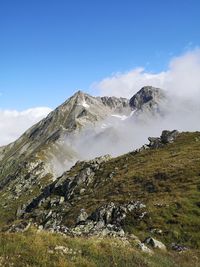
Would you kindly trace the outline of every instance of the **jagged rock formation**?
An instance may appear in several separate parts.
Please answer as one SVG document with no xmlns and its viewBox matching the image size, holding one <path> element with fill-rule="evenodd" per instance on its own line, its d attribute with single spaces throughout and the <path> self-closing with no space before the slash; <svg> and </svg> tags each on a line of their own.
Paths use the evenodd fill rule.
<svg viewBox="0 0 200 267">
<path fill-rule="evenodd" d="M 153 87 L 151 86 L 145 86 L 133 96 L 130 100 L 130 106 L 134 112 L 134 117 L 136 117 L 140 119 L 146 119 L 146 117 L 156 116 L 161 114 L 162 116 L 164 103 L 165 103 L 167 98 L 165 93 L 162 89 Z"/>
<path fill-rule="evenodd" d="M 139 152 L 141 152 L 148 149 L 155 149 L 164 147 L 166 144 L 173 143 L 176 139 L 178 137 L 179 133 L 177 130 L 170 131 L 166 130 L 163 130 L 161 136 L 159 137 L 148 137 L 149 143 L 144 145 L 140 148 L 133 151 L 132 153 L 135 154 Z"/>
<path fill-rule="evenodd" d="M 128 213 L 131 213 L 135 218 L 135 220 L 142 220 L 147 213 L 144 209 L 147 207 L 139 201 L 133 201 L 126 204 L 121 205 L 117 205 L 112 202 L 104 205 L 100 207 L 94 211 L 88 216 L 86 212 L 82 209 L 78 219 L 77 225 L 73 228 L 71 230 L 74 235 L 103 235 L 103 236 L 107 235 L 123 237 L 126 235 L 122 227 L 122 224 Z"/>
<path fill-rule="evenodd" d="M 74 169 L 76 169 L 77 165 L 80 165 L 78 173 L 72 176 L 71 175 L 73 172 L 73 168 L 69 172 L 66 172 L 60 177 L 55 181 L 46 186 L 38 196 L 29 201 L 29 203 L 19 208 L 17 212 L 18 218 L 32 218 L 36 217 L 36 221 L 44 228 L 54 230 L 59 229 L 62 224 L 62 221 L 69 208 L 71 207 L 71 203 L 74 201 L 87 190 L 89 186 L 97 184 L 104 181 L 96 181 L 94 178 L 95 173 L 100 167 L 102 163 L 106 162 L 112 158 L 108 155 L 94 159 L 90 161 L 86 161 L 78 163 L 74 166 Z M 45 207 L 43 211 L 41 212 L 41 207 Z"/>
<path fill-rule="evenodd" d="M 148 147 L 151 148 L 159 148 L 164 146 L 165 144 L 174 142 L 174 141 L 177 137 L 179 133 L 177 130 L 169 131 L 168 130 L 164 130 L 161 135 L 160 138 L 154 137 L 149 137 L 148 139 L 150 143 L 149 143 Z"/>
</svg>

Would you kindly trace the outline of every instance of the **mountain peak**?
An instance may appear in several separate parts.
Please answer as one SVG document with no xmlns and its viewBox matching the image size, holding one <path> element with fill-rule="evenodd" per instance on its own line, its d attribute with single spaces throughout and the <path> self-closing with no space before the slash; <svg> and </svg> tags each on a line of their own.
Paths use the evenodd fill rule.
<svg viewBox="0 0 200 267">
<path fill-rule="evenodd" d="M 144 105 L 148 105 L 159 104 L 160 101 L 166 98 L 164 91 L 162 89 L 151 86 L 143 86 L 130 100 L 130 107 L 135 110 L 139 110 L 143 108 Z"/>
</svg>

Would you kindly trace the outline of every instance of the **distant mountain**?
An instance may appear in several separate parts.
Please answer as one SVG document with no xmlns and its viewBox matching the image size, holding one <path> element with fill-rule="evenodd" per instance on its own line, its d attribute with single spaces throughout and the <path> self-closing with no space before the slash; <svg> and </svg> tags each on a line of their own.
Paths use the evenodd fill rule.
<svg viewBox="0 0 200 267">
<path fill-rule="evenodd" d="M 94 97 L 79 91 L 49 114 L 48 116 L 26 131 L 18 140 L 4 147 L 0 148 L 0 193 L 7 197 L 7 202 L 12 201 L 17 199 L 22 204 L 38 194 L 48 183 L 56 180 L 63 172 L 67 170 L 78 160 L 85 160 L 91 153 L 91 158 L 97 151 L 97 155 L 101 156 L 103 152 L 121 145 L 120 140 L 121 137 L 112 125 L 116 120 L 121 123 L 116 126 L 123 129 L 124 125 L 123 123 L 133 118 L 139 118 L 143 113 L 146 117 L 146 113 L 157 115 L 160 111 L 159 105 L 165 99 L 164 92 L 160 89 L 152 87 L 144 87 L 129 100 L 124 98 L 108 97 Z M 80 142 L 80 138 L 83 133 L 86 138 Z M 125 146 L 122 151 L 127 151 Z M 17 207 L 13 208 L 14 214 Z M 80 150 L 84 147 L 84 153 Z M 97 127 L 101 130 L 96 131 Z M 104 151 L 101 147 L 105 147 Z"/>
</svg>

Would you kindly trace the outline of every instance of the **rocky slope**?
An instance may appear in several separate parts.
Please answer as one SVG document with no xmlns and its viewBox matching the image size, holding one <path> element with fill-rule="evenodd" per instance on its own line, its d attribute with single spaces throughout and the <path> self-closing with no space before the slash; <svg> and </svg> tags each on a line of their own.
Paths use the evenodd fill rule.
<svg viewBox="0 0 200 267">
<path fill-rule="evenodd" d="M 163 116 L 163 104 L 167 101 L 162 90 L 150 87 L 143 87 L 130 101 L 113 97 L 94 98 L 81 92 L 77 93 L 45 118 L 26 132 L 16 142 L 0 149 L 1 156 L 0 167 L 0 230 L 8 234 L 1 234 L 0 238 L 9 244 L 10 240 L 31 237 L 34 230 L 34 238 L 40 237 L 40 233 L 44 233 L 45 245 L 51 253 L 55 254 L 61 250 L 64 256 L 67 250 L 63 245 L 48 245 L 53 238 L 60 242 L 61 234 L 70 239 L 71 244 L 77 241 L 79 237 L 104 238 L 117 238 L 118 241 L 109 241 L 115 243 L 126 244 L 131 253 L 143 252 L 152 255 L 156 255 L 154 265 L 150 265 L 145 261 L 141 261 L 144 266 L 160 266 L 155 264 L 158 250 L 162 251 L 161 254 L 185 252 L 194 253 L 196 258 L 191 262 L 197 266 L 199 261 L 194 249 L 199 249 L 200 245 L 199 227 L 200 221 L 199 199 L 200 195 L 199 183 L 200 163 L 200 132 L 180 133 L 176 131 L 163 131 L 160 137 L 149 137 L 149 143 L 118 157 L 103 155 L 94 159 L 77 161 L 72 167 L 67 169 L 67 163 L 79 159 L 74 143 L 69 140 L 77 141 L 83 131 L 92 130 L 114 116 L 119 121 L 133 123 L 139 120 L 143 122 L 144 118 L 156 116 Z M 66 170 L 59 175 L 55 175 L 52 165 L 52 159 L 58 163 L 64 161 Z M 190 266 L 180 260 L 181 264 L 177 265 L 171 261 L 172 254 L 169 254 L 169 260 L 160 258 L 163 266 L 179 266 Z M 6 246 L 0 246 L 0 265 L 8 262 Z M 108 133 L 107 129 L 102 128 L 102 141 Z M 109 130 L 110 136 L 114 138 L 113 131 Z M 46 233 L 54 232 L 54 238 Z M 117 145 L 116 138 L 112 146 Z M 92 148 L 88 145 L 88 154 Z M 57 265 L 58 256 L 54 259 Z M 46 265 L 51 261 L 48 257 Z M 41 254 L 38 261 L 42 262 Z M 73 266 L 88 266 L 79 264 Z M 14 261 L 18 262 L 16 255 Z M 35 264 L 29 266 L 40 266 Z"/>
<path fill-rule="evenodd" d="M 160 138 L 149 138 L 150 143 L 137 150 L 116 158 L 105 156 L 89 161 L 78 162 L 74 166 L 55 181 L 51 182 L 29 201 L 19 205 L 16 213 L 13 218 L 9 217 L 10 226 L 4 226 L 4 230 L 14 231 L 25 231 L 32 225 L 39 229 L 43 229 L 53 232 L 60 232 L 71 236 L 90 235 L 111 236 L 129 239 L 133 238 L 141 250 L 148 252 L 148 242 L 155 244 L 159 239 L 169 250 L 182 250 L 200 247 L 198 234 L 199 222 L 199 198 L 200 194 L 199 187 L 199 164 L 200 152 L 199 147 L 200 133 L 179 133 L 175 131 L 163 131 Z M 8 213 L 7 207 L 2 213 Z M 2 201 L 3 206 L 7 201 Z M 154 240 L 148 239 L 150 236 Z"/>
<path fill-rule="evenodd" d="M 63 168 L 67 169 L 67 167 L 73 164 L 79 157 L 74 149 L 69 145 L 63 143 L 68 136 L 74 135 L 82 129 L 90 125 L 90 127 L 96 123 L 106 118 L 109 114 L 117 112 L 125 115 L 129 110 L 128 100 L 121 98 L 120 99 L 108 97 L 98 98 L 92 97 L 79 91 L 51 113 L 44 119 L 25 132 L 16 142 L 4 147 L 0 151 L 0 190 L 11 183 L 14 192 L 17 196 L 26 191 L 29 187 L 29 182 L 40 183 L 42 180 L 55 179 L 59 173 L 54 167 L 58 164 L 63 165 Z"/>
<path fill-rule="evenodd" d="M 85 152 L 80 153 L 80 147 L 84 147 L 84 140 L 76 149 L 75 146 L 81 138 L 80 134 L 83 129 L 89 129 L 92 134 L 91 141 L 99 140 L 95 143 L 104 143 L 106 137 L 110 136 L 109 142 L 116 134 L 116 143 L 118 139 L 117 134 L 113 132 L 112 127 L 105 128 L 100 132 L 94 133 L 93 127 L 99 123 L 104 121 L 108 118 L 114 117 L 127 118 L 131 117 L 131 107 L 128 100 L 123 98 L 107 97 L 93 97 L 79 91 L 51 113 L 44 119 L 25 132 L 17 141 L 0 149 L 0 190 L 7 188 L 8 190 L 13 192 L 13 197 L 17 198 L 33 186 L 37 184 L 42 187 L 50 180 L 55 179 L 71 166 L 79 159 L 84 159 Z M 159 100 L 159 90 L 151 87 L 153 97 L 150 101 L 158 104 Z M 93 147 L 89 139 L 86 150 L 88 154 Z M 138 112 L 142 109 L 143 105 L 137 107 Z M 144 94 L 143 89 L 136 95 Z M 147 100 L 144 104 L 147 105 Z M 85 134 L 89 136 L 88 132 Z"/>
</svg>

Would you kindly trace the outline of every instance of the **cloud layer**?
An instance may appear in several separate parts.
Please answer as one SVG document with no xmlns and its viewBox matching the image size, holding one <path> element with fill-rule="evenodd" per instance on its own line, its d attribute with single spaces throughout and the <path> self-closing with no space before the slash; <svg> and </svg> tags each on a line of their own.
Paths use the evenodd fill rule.
<svg viewBox="0 0 200 267">
<path fill-rule="evenodd" d="M 150 85 L 162 88 L 168 91 L 171 95 L 180 97 L 185 98 L 195 98 L 200 95 L 200 49 L 196 49 L 186 53 L 178 57 L 172 58 L 169 64 L 168 70 L 158 73 L 152 73 L 146 72 L 144 68 L 137 68 L 132 70 L 125 73 L 117 73 L 100 81 L 93 84 L 92 87 L 94 89 L 101 95 L 111 95 L 121 97 L 125 97 L 129 98 L 135 94 L 140 88 L 146 85 Z"/>
<path fill-rule="evenodd" d="M 20 112 L 15 110 L 0 110 L 0 146 L 5 145 L 16 140 L 23 132 L 46 116 L 51 110 L 50 108 L 46 107 L 36 107 L 38 108 L 33 108 L 26 110 Z"/>
<path fill-rule="evenodd" d="M 158 73 L 149 73 L 143 68 L 134 69 L 125 73 L 117 73 L 100 81 L 93 84 L 92 86 L 98 94 L 105 95 L 130 98 L 142 87 L 146 85 L 151 85 L 165 89 L 171 97 L 171 112 L 169 113 L 166 121 L 161 123 L 162 127 L 175 128 L 179 126 L 179 130 L 199 130 L 197 126 L 200 115 L 200 49 L 196 49 L 174 58 L 170 59 L 168 70 Z M 49 107 L 38 107 L 19 112 L 15 110 L 0 110 L 0 146 L 5 145 L 17 139 L 23 132 L 46 116 L 51 110 Z M 149 126 L 146 130 L 147 134 L 152 132 Z"/>
</svg>

